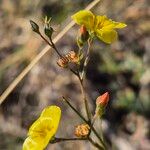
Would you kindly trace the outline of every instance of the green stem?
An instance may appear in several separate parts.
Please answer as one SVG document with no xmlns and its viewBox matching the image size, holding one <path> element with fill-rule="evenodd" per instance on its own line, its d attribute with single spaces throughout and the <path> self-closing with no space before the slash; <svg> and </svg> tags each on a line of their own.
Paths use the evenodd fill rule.
<svg viewBox="0 0 150 150">
<path fill-rule="evenodd" d="M 87 123 L 89 122 L 83 117 L 81 113 L 77 110 L 76 109 L 64 96 L 63 99 L 70 107 L 83 121 Z"/>
<path fill-rule="evenodd" d="M 52 144 L 53 144 L 61 142 L 74 141 L 83 141 L 87 140 L 90 141 L 91 144 L 100 150 L 102 150 L 102 147 L 97 143 L 93 141 L 90 137 L 84 138 L 61 138 L 55 137 L 54 139 L 49 142 Z"/>
<path fill-rule="evenodd" d="M 91 129 L 93 132 L 97 137 L 102 144 L 103 150 L 106 150 L 106 145 L 105 144 L 99 135 L 96 130 L 92 125 L 91 128 Z"/>
<path fill-rule="evenodd" d="M 63 57 L 58 50 L 53 42 L 51 37 L 49 37 L 49 39 L 53 48 L 60 57 Z"/>
<path fill-rule="evenodd" d="M 42 32 L 38 32 L 38 33 L 43 40 L 51 47 L 52 47 L 52 44 L 40 33 Z"/>
<path fill-rule="evenodd" d="M 78 76 L 80 84 L 81 91 L 83 98 L 85 106 L 86 113 L 88 118 L 88 122 L 91 123 L 91 115 L 88 103 L 85 92 L 83 84 L 83 81 L 80 76 Z"/>
<path fill-rule="evenodd" d="M 92 40 L 90 38 L 88 41 L 88 47 L 87 52 L 83 66 L 83 69 L 81 73 L 81 77 L 79 73 L 78 78 L 80 82 L 81 93 L 82 93 L 84 101 L 86 112 L 88 119 L 88 120 L 91 124 L 91 115 L 88 103 L 85 92 L 83 82 L 84 77 L 86 70 L 87 65 L 89 60 L 90 54 L 90 49 Z"/>
<path fill-rule="evenodd" d="M 81 79 L 82 81 L 86 72 L 86 70 L 90 57 L 90 51 L 92 40 L 93 39 L 89 39 L 88 42 L 88 47 L 86 57 L 83 65 L 83 69 L 81 75 Z"/>
<path fill-rule="evenodd" d="M 87 138 L 59 138 L 55 137 L 54 139 L 49 142 L 52 144 L 60 142 L 71 141 L 85 140 L 87 140 Z"/>
<path fill-rule="evenodd" d="M 102 150 L 103 150 L 103 147 L 99 145 L 99 144 L 95 142 L 89 137 L 88 138 L 88 139 L 92 145 L 96 147 L 97 149 Z"/>
<path fill-rule="evenodd" d="M 58 50 L 52 40 L 50 36 L 49 38 L 50 42 L 40 33 L 42 32 L 38 32 L 38 33 L 43 40 L 51 47 L 53 48 L 60 57 L 63 57 Z"/>
<path fill-rule="evenodd" d="M 102 147 L 101 149 L 105 150 L 106 148 L 105 144 L 99 135 L 96 130 L 93 126 L 92 127 L 90 123 L 89 125 L 89 121 L 86 120 L 78 110 L 76 110 L 76 109 L 64 96 L 63 99 L 70 107 L 84 122 L 88 124 L 93 132 L 102 144 L 101 148 Z"/>
</svg>

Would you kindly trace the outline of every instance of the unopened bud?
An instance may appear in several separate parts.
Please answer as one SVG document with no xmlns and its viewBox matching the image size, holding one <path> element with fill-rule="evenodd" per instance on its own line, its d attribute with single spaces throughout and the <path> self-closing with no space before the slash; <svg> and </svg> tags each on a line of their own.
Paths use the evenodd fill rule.
<svg viewBox="0 0 150 150">
<path fill-rule="evenodd" d="M 107 92 L 97 98 L 96 100 L 96 104 L 95 117 L 100 116 L 101 117 L 104 113 L 106 105 L 107 106 L 109 99 L 109 93 Z"/>
<path fill-rule="evenodd" d="M 81 31 L 79 32 L 83 35 L 85 35 L 87 32 L 87 30 L 85 26 L 83 25 L 82 25 L 79 30 Z"/>
<path fill-rule="evenodd" d="M 51 37 L 54 31 L 52 27 L 45 27 L 44 30 L 45 34 L 47 37 Z"/>
<path fill-rule="evenodd" d="M 39 27 L 34 21 L 30 20 L 30 23 L 33 31 L 37 33 L 39 33 Z"/>
<path fill-rule="evenodd" d="M 80 29 L 81 39 L 84 43 L 85 42 L 88 40 L 89 36 L 89 34 L 85 26 L 83 24 Z"/>
<path fill-rule="evenodd" d="M 77 43 L 79 47 L 82 47 L 84 43 L 88 40 L 89 36 L 89 34 L 85 26 L 83 25 L 82 25 L 79 30 L 79 35 L 77 39 Z"/>
<path fill-rule="evenodd" d="M 75 134 L 76 136 L 81 138 L 86 137 L 89 135 L 90 129 L 89 125 L 87 124 L 80 124 L 82 125 L 78 125 L 75 129 Z"/>
<path fill-rule="evenodd" d="M 110 93 L 106 92 L 100 96 L 96 99 L 96 104 L 98 105 L 102 105 L 100 106 L 106 107 L 108 103 L 109 99 L 109 94 Z"/>
</svg>

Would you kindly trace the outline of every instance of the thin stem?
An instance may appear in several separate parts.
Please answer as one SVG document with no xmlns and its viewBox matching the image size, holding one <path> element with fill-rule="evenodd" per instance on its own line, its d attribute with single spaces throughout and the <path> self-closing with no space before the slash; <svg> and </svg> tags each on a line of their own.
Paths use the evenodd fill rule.
<svg viewBox="0 0 150 150">
<path fill-rule="evenodd" d="M 77 76 L 79 75 L 79 73 L 70 68 L 69 68 L 72 73 Z"/>
<path fill-rule="evenodd" d="M 49 142 L 52 144 L 60 142 L 71 141 L 87 140 L 87 138 L 59 138 L 55 137 L 52 141 Z"/>
<path fill-rule="evenodd" d="M 92 131 L 93 131 L 93 132 L 97 137 L 102 144 L 103 149 L 106 150 L 106 145 L 105 144 L 99 135 L 96 130 L 93 126 L 90 126 Z"/>
<path fill-rule="evenodd" d="M 78 78 L 80 83 L 80 87 L 83 98 L 85 106 L 86 113 L 88 118 L 88 120 L 91 124 L 91 116 L 88 103 L 85 92 L 83 84 L 83 81 L 79 75 Z"/>
<path fill-rule="evenodd" d="M 49 37 L 50 42 L 40 33 L 42 32 L 38 32 L 38 33 L 43 40 L 51 47 L 53 48 L 60 57 L 63 57 L 58 50 L 53 42 L 51 37 Z"/>
<path fill-rule="evenodd" d="M 42 32 L 38 32 L 38 33 L 43 40 L 51 47 L 53 48 L 51 43 L 40 33 Z"/>
<path fill-rule="evenodd" d="M 90 49 L 92 40 L 90 38 L 88 41 L 88 47 L 87 52 L 83 66 L 83 71 L 82 69 L 81 77 L 79 74 L 78 78 L 80 82 L 81 93 L 82 93 L 84 101 L 86 111 L 89 122 L 91 123 L 91 115 L 88 103 L 85 92 L 83 82 L 84 76 L 86 69 L 89 59 L 90 55 Z"/>
<path fill-rule="evenodd" d="M 58 50 L 53 42 L 51 37 L 49 37 L 49 39 L 53 48 L 60 57 L 63 57 Z"/>
<path fill-rule="evenodd" d="M 81 80 L 83 80 L 86 70 L 90 57 L 90 51 L 92 40 L 93 39 L 89 39 L 88 42 L 88 47 L 85 60 L 83 65 L 83 69 L 81 75 Z"/>
<path fill-rule="evenodd" d="M 90 123 L 83 117 L 81 113 L 77 110 L 76 109 L 64 96 L 63 99 L 70 107 L 82 120 L 88 124 Z"/>
<path fill-rule="evenodd" d="M 88 139 L 92 145 L 96 147 L 97 149 L 102 150 L 103 150 L 103 147 L 97 143 L 93 141 L 89 136 Z"/>
<path fill-rule="evenodd" d="M 90 137 L 84 138 L 61 138 L 55 137 L 54 139 L 49 142 L 52 144 L 53 144 L 61 142 L 74 141 L 83 141 L 87 140 L 90 141 L 91 144 L 100 150 L 102 150 L 102 147 L 97 143 L 93 141 Z"/>
<path fill-rule="evenodd" d="M 59 55 L 62 59 L 63 55 L 61 55 L 57 48 L 52 40 L 51 36 L 50 38 L 49 36 L 50 43 L 39 31 L 39 34 L 44 41 L 55 50 L 58 55 Z M 69 68 L 71 72 L 77 76 L 79 74 L 77 73 L 73 70 L 73 69 Z"/>
<path fill-rule="evenodd" d="M 70 107 L 84 122 L 88 124 L 93 132 L 102 144 L 103 149 L 105 150 L 106 148 L 105 144 L 99 135 L 96 130 L 93 126 L 90 126 L 92 125 L 88 123 L 90 122 L 86 120 L 78 110 L 76 110 L 76 109 L 64 96 L 63 99 Z"/>
</svg>

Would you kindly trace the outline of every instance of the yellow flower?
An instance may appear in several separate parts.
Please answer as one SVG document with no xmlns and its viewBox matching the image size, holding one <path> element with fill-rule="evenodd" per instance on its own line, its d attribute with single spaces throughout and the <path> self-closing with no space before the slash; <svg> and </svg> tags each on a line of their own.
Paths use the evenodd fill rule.
<svg viewBox="0 0 150 150">
<path fill-rule="evenodd" d="M 80 25 L 84 25 L 89 31 L 90 32 L 95 34 L 98 38 L 106 43 L 110 44 L 116 40 L 117 40 L 118 35 L 115 29 L 119 28 L 123 28 L 126 27 L 126 24 L 118 22 L 113 21 L 105 16 L 100 16 L 94 15 L 91 11 L 85 10 L 81 10 L 72 16 L 72 18 L 76 23 Z"/>
<path fill-rule="evenodd" d="M 56 132 L 59 124 L 59 122 L 61 115 L 61 111 L 59 107 L 55 106 L 50 106 L 46 108 L 42 111 L 42 112 L 40 116 L 32 125 L 29 130 L 28 135 L 28 136 L 25 141 L 23 145 L 23 150 L 43 150 L 47 145 L 51 139 L 52 139 Z"/>
</svg>

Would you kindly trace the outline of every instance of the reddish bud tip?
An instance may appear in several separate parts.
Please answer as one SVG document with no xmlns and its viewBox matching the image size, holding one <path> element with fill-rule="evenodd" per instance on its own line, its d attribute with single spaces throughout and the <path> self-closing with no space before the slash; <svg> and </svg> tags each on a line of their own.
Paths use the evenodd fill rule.
<svg viewBox="0 0 150 150">
<path fill-rule="evenodd" d="M 106 92 L 100 96 L 96 99 L 96 104 L 99 105 L 106 107 L 108 103 L 109 99 L 109 94 L 110 93 Z"/>
<path fill-rule="evenodd" d="M 82 35 L 86 34 L 87 30 L 85 26 L 83 24 L 80 29 L 80 31 L 81 35 Z"/>
</svg>

